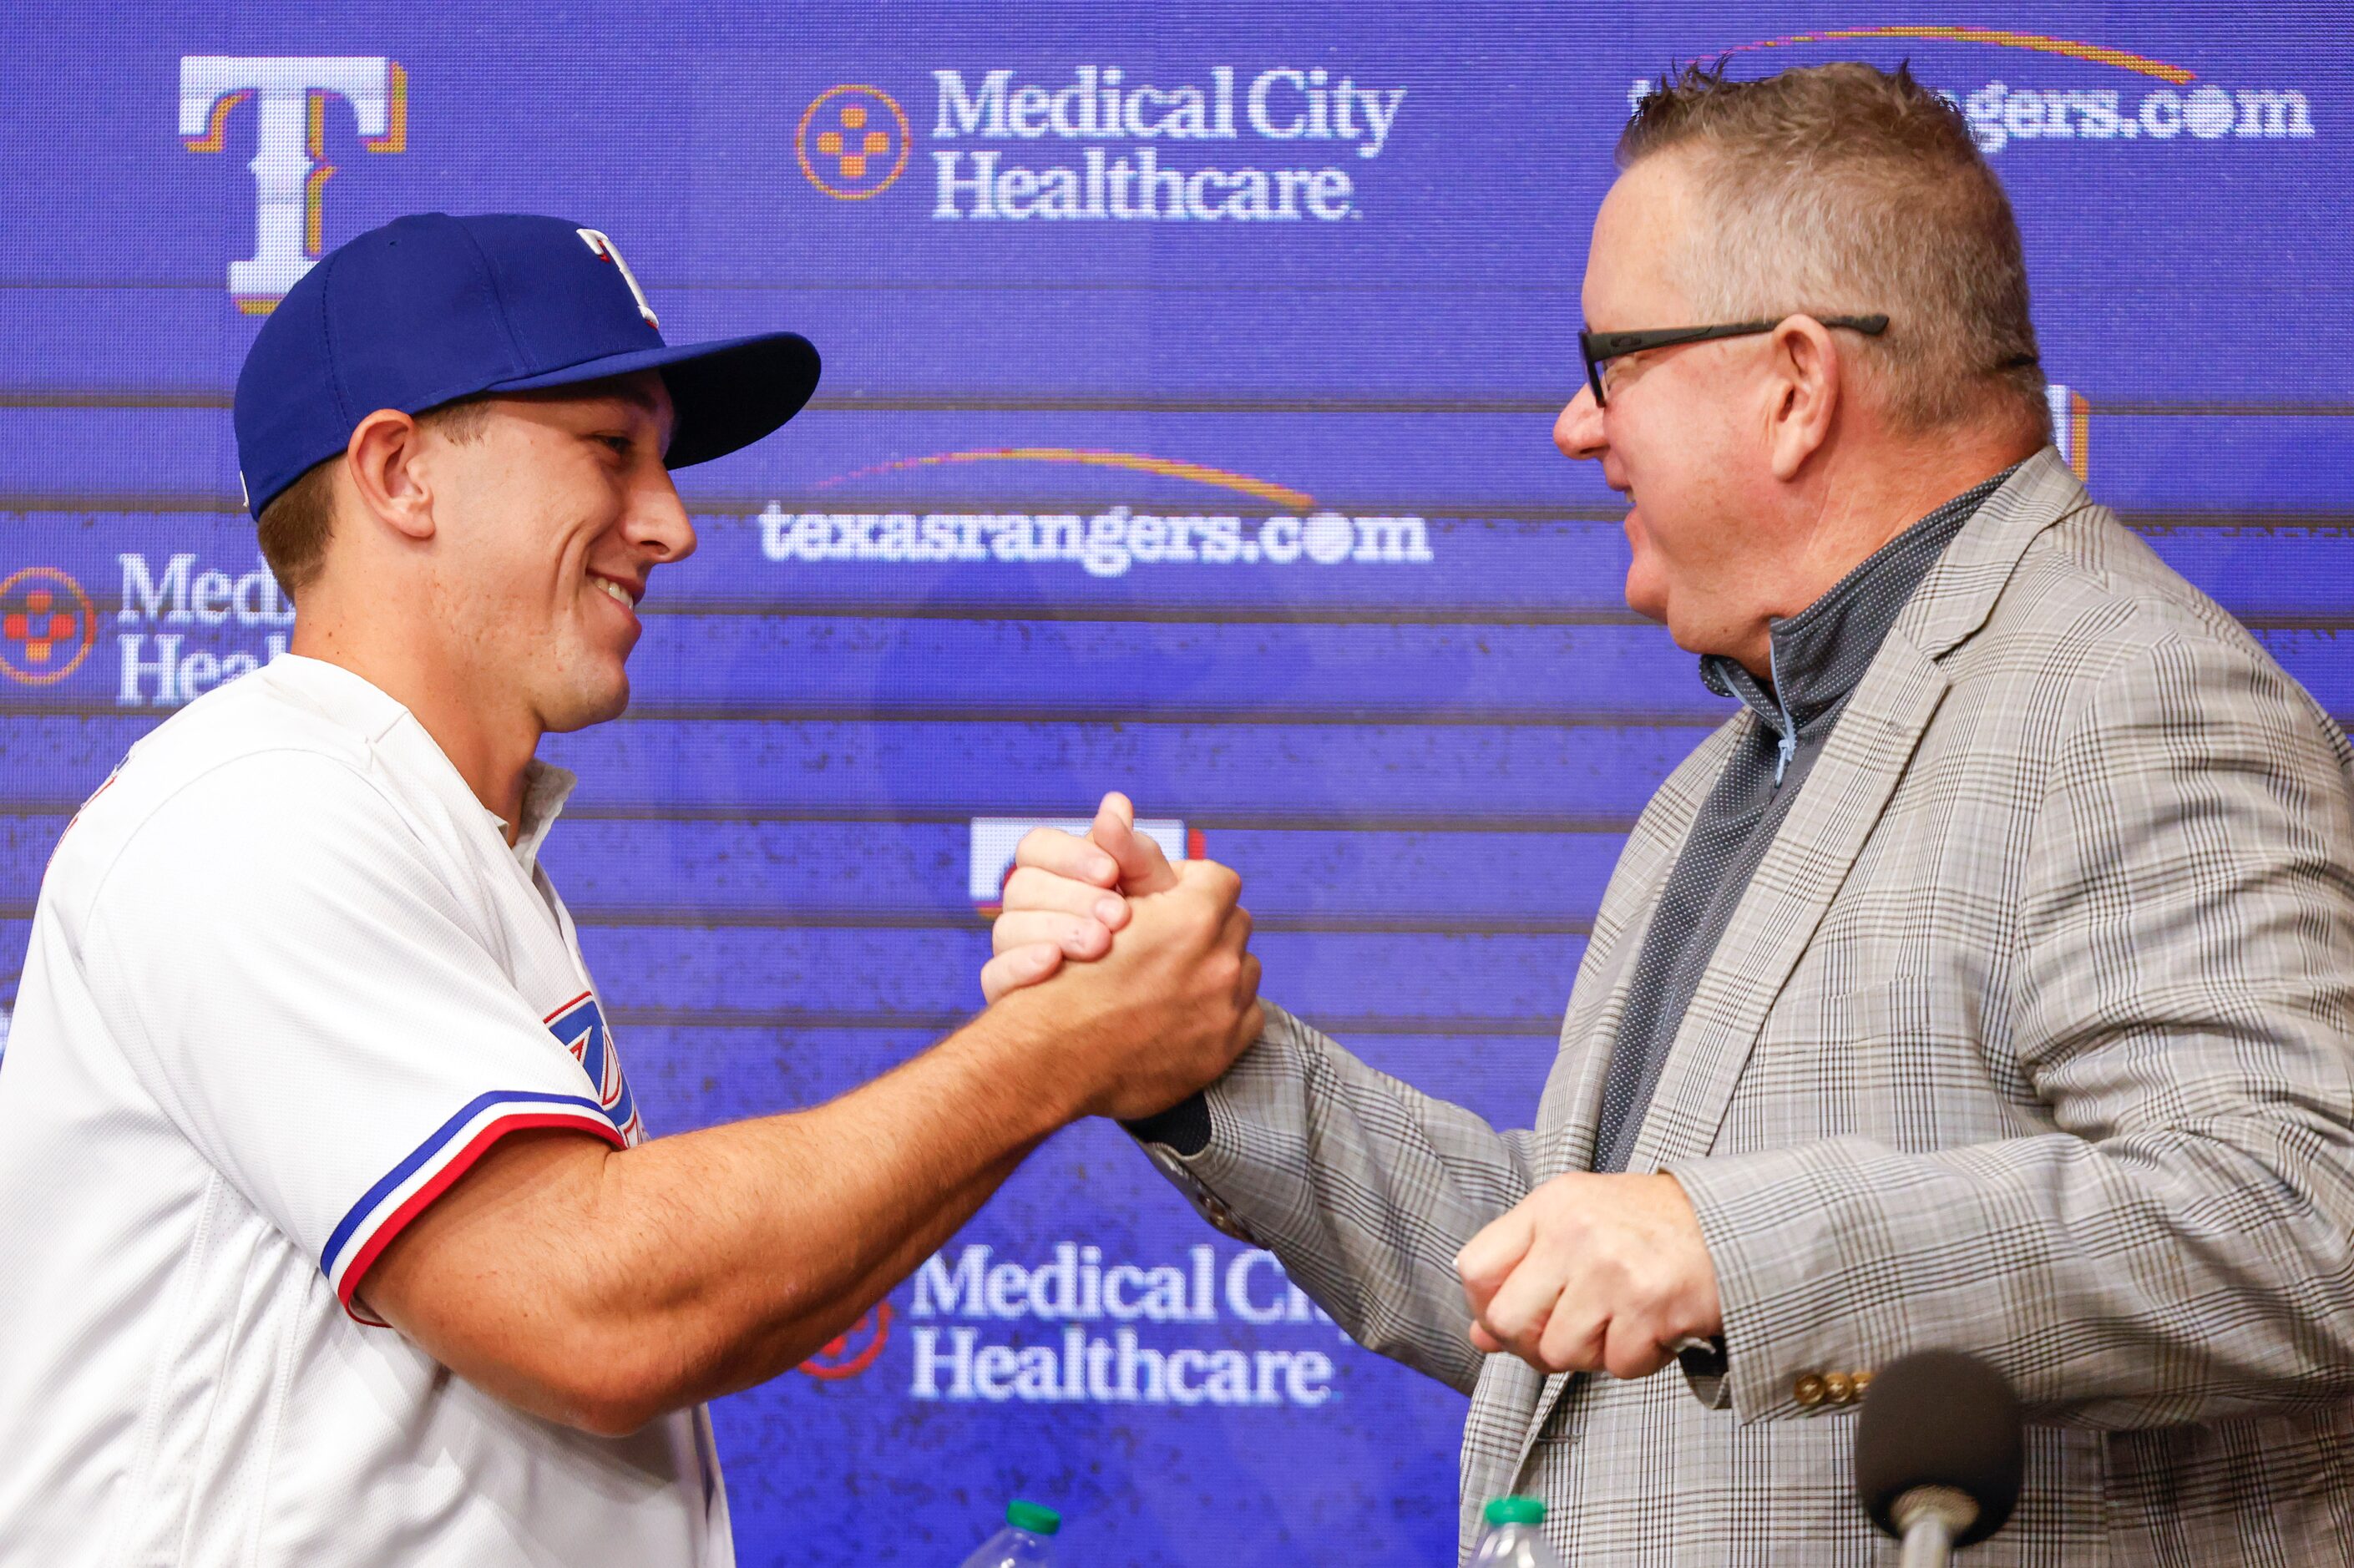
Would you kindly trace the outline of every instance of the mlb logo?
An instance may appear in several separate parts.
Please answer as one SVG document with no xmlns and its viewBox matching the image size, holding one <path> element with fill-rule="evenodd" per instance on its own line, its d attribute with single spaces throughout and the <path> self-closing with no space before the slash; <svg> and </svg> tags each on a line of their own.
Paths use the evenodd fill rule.
<svg viewBox="0 0 2354 1568">
<path fill-rule="evenodd" d="M 1083 837 L 1093 825 L 1089 819 L 977 817 L 970 819 L 968 894 L 978 912 L 991 916 L 1000 911 L 1004 883 L 1013 872 L 1020 842 L 1034 827 L 1051 827 Z M 1206 856 L 1201 831 L 1189 832 L 1182 819 L 1140 819 L 1133 823 L 1136 833 L 1154 841 L 1172 865 Z"/>
</svg>

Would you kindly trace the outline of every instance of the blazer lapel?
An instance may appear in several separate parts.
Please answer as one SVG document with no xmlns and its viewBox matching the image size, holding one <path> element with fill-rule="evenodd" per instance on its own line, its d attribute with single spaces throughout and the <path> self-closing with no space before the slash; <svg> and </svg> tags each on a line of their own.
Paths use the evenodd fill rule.
<svg viewBox="0 0 2354 1568">
<path fill-rule="evenodd" d="M 1672 1160 L 1707 1153 L 1763 1022 L 1881 816 L 1947 686 L 1943 673 L 1909 641 L 1893 630 L 1840 717 L 1784 824 L 1750 882 L 1691 1000 L 1629 1156 L 1628 1171 L 1654 1171 Z"/>
<path fill-rule="evenodd" d="M 1533 1177 L 1536 1181 L 1591 1164 L 1602 1085 L 1640 945 L 1668 874 L 1731 748 L 1756 720 L 1744 711 L 1710 735 L 1664 781 L 1638 820 L 1607 888 L 1564 1015 L 1554 1071 L 1549 1077 L 1535 1124 L 1539 1132 Z"/>
<path fill-rule="evenodd" d="M 1638 951 L 1666 878 L 1730 751 L 1757 721 L 1744 710 L 1717 730 L 1670 774 L 1639 817 L 1607 889 L 1564 1017 L 1559 1054 L 1539 1109 L 1534 1182 L 1591 1166 L 1603 1085 Z M 1553 1374 L 1543 1380 L 1522 1433 L 1515 1476 L 1559 1393 L 1575 1374 Z"/>
<path fill-rule="evenodd" d="M 1629 1171 L 1648 1171 L 1707 1153 L 1764 1021 L 1879 820 L 1947 688 L 1938 661 L 1982 627 L 2028 547 L 2045 528 L 2092 503 L 2057 452 L 2048 447 L 2027 461 L 1978 511 L 1917 588 L 1859 684 L 1740 902 L 1692 998 L 1630 1155 Z"/>
<path fill-rule="evenodd" d="M 1808 778 L 1797 803 L 1755 874 L 1689 1007 L 1628 1160 L 1630 1173 L 1655 1170 L 1667 1160 L 1707 1150 L 1766 1013 L 1873 826 L 1946 686 L 1934 664 L 1892 632 Z M 1577 1373 L 1548 1375 L 1523 1433 L 1517 1475 L 1563 1392 Z M 1539 1179 L 1591 1164 L 1595 1107 L 1581 1101 L 1578 1122 L 1557 1141 L 1565 1153 L 1584 1150 L 1584 1160 L 1539 1170 Z M 1607 1042 L 1596 1040 L 1585 1075 L 1599 1090 L 1595 1062 L 1607 1063 Z M 1632 963 L 1625 961 L 1607 1021 L 1615 1024 Z"/>
<path fill-rule="evenodd" d="M 2047 528 L 2095 503 L 2056 450 L 2048 447 L 2021 463 L 2010 479 L 1985 502 L 1922 582 L 1893 628 L 1931 660 L 1940 660 L 1981 628 L 2031 542 Z"/>
</svg>

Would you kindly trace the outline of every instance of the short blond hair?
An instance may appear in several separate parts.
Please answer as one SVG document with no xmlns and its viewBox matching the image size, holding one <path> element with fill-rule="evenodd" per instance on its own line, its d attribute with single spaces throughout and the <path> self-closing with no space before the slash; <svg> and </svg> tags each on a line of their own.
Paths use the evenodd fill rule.
<svg viewBox="0 0 2354 1568">
<path fill-rule="evenodd" d="M 1706 232 L 1697 237 L 1681 279 L 1709 321 L 1884 313 L 1891 323 L 1882 337 L 1857 340 L 1856 362 L 1880 390 L 1893 425 L 1909 434 L 1998 418 L 2014 419 L 2048 440 L 2050 422 L 2019 228 L 2005 193 L 1957 108 L 1899 67 L 1893 73 L 1857 61 L 1794 69 L 1762 79 L 1733 81 L 1722 63 L 1687 67 L 1641 100 L 1617 146 L 1621 169 L 1671 149 L 1692 154 Z"/>
<path fill-rule="evenodd" d="M 339 453 L 313 465 L 264 506 L 256 522 L 260 552 L 284 593 L 292 599 L 317 577 L 333 526 L 333 466 L 343 455 Z M 479 438 L 488 421 L 488 399 L 472 397 L 436 406 L 414 416 L 421 428 L 434 429 L 447 440 L 464 443 Z"/>
</svg>

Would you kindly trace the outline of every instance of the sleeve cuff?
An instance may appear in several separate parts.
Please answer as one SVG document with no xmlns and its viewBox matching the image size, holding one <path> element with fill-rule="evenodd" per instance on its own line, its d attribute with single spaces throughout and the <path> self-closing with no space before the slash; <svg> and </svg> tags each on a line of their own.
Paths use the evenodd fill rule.
<svg viewBox="0 0 2354 1568">
<path fill-rule="evenodd" d="M 1210 1186 L 1196 1160 L 1207 1165 L 1216 1164 L 1215 1127 L 1206 1091 L 1166 1112 L 1124 1126 L 1141 1141 L 1148 1158 L 1214 1229 L 1257 1248 L 1267 1245 Z M 1190 1136 L 1199 1139 L 1191 1148 L 1176 1140 Z M 1188 1124 L 1183 1118 L 1188 1112 L 1198 1116 L 1198 1123 Z M 1177 1120 L 1175 1127 L 1161 1126 L 1165 1120 Z"/>
<path fill-rule="evenodd" d="M 1692 1394 L 1710 1409 L 1730 1408 L 1727 1354 L 1723 1338 L 1718 1336 L 1702 1344 L 1687 1345 L 1678 1351 L 1679 1367 Z"/>
<path fill-rule="evenodd" d="M 1121 1124 L 1139 1141 L 1165 1145 L 1182 1156 L 1189 1158 L 1200 1154 L 1210 1145 L 1213 1130 L 1206 1096 L 1199 1091 L 1179 1104 L 1154 1115 Z"/>
<path fill-rule="evenodd" d="M 323 1250 L 321 1268 L 347 1312 L 356 1321 L 375 1327 L 388 1327 L 357 1300 L 357 1290 L 366 1274 L 390 1242 L 452 1185 L 499 1140 L 514 1133 L 535 1128 L 565 1128 L 596 1135 L 619 1149 L 628 1148 L 626 1138 L 601 1106 L 584 1097 L 517 1091 L 496 1091 L 481 1096 L 459 1111 L 366 1193 L 342 1219 Z"/>
<path fill-rule="evenodd" d="M 1858 1349 L 1855 1313 L 1839 1308 L 1837 1222 L 1815 1179 L 1822 1147 L 1801 1147 L 1711 1158 L 1670 1169 L 1694 1208 L 1716 1277 L 1723 1319 L 1721 1373 L 1713 1380 L 1685 1371 L 1695 1394 L 1717 1407 L 1730 1406 L 1742 1422 L 1806 1414 L 1809 1409 L 1795 1392 L 1804 1372 L 1850 1365 Z"/>
</svg>

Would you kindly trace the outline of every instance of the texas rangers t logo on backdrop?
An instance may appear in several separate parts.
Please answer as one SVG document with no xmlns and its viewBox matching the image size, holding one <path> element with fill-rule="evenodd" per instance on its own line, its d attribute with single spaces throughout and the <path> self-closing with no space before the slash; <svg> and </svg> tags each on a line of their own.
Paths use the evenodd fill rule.
<svg viewBox="0 0 2354 1568">
<path fill-rule="evenodd" d="M 228 121 L 238 106 L 250 100 L 256 107 L 256 154 L 249 165 L 256 186 L 256 237 L 253 256 L 228 264 L 227 283 L 241 312 L 267 313 L 323 250 L 322 190 L 336 168 L 324 161 L 327 101 L 339 97 L 351 105 L 364 148 L 372 153 L 400 153 L 407 143 L 407 75 L 399 63 L 385 57 L 252 57 L 190 56 L 182 58 L 177 128 L 189 152 L 224 152 Z"/>
</svg>

